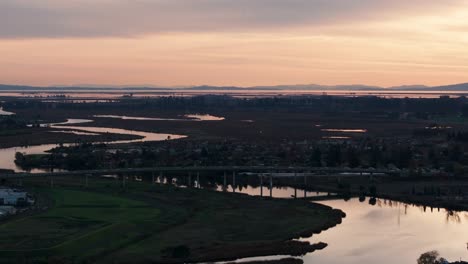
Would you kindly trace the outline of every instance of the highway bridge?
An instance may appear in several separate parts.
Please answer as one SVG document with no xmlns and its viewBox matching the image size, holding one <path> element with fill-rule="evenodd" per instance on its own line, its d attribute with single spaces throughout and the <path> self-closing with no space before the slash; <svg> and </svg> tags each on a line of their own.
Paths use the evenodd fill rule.
<svg viewBox="0 0 468 264">
<path fill-rule="evenodd" d="M 347 177 L 399 177 L 401 173 L 395 170 L 365 169 L 340 168 L 336 167 L 312 167 L 290 166 L 196 166 L 191 167 L 159 167 L 137 168 L 126 168 L 95 170 L 64 171 L 37 173 L 8 173 L 0 174 L 0 180 L 18 180 L 20 186 L 24 178 L 45 178 L 49 180 L 52 188 L 54 185 L 54 178 L 59 177 L 75 177 L 79 176 L 84 178 L 84 186 L 88 187 L 88 178 L 107 175 L 117 175 L 116 180 L 122 179 L 122 187 L 125 187 L 128 176 L 134 174 L 147 173 L 151 173 L 152 177 L 152 182 L 156 184 L 156 177 L 162 177 L 166 173 L 181 173 L 186 175 L 187 186 L 193 186 L 192 174 L 196 180 L 196 187 L 200 187 L 200 173 L 213 172 L 220 172 L 219 176 L 223 178 L 223 190 L 227 190 L 228 172 L 232 177 L 232 187 L 236 185 L 236 176 L 252 175 L 260 178 L 260 196 L 263 196 L 263 186 L 268 187 L 269 191 L 269 196 L 273 198 L 273 178 L 291 178 L 296 183 L 302 182 L 307 185 L 307 178 L 330 177 L 344 178 Z M 297 191 L 297 184 L 294 184 L 294 197 L 298 198 Z M 304 188 L 304 199 L 307 199 L 306 191 Z M 236 191 L 234 187 L 232 191 Z"/>
<path fill-rule="evenodd" d="M 145 173 L 186 172 L 184 173 L 218 172 L 231 173 L 256 173 L 262 176 L 266 176 L 275 178 L 286 177 L 297 177 L 297 174 L 302 174 L 301 177 L 349 177 L 366 175 L 373 176 L 400 176 L 401 172 L 397 170 L 367 169 L 334 167 L 318 167 L 286 166 L 193 166 L 189 167 L 157 167 L 135 168 L 122 168 L 95 170 L 61 171 L 54 172 L 28 173 L 23 172 L 19 173 L 8 173 L 0 174 L 0 179 L 16 179 L 36 177 L 38 178 L 43 177 L 68 176 L 90 175 L 99 176 L 99 175 L 120 174 Z"/>
</svg>

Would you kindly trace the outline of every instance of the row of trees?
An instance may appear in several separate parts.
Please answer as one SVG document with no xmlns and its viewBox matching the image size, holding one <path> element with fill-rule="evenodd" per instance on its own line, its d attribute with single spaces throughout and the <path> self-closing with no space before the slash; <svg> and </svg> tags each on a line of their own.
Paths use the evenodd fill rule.
<svg viewBox="0 0 468 264">
<path fill-rule="evenodd" d="M 350 142 L 337 144 L 333 142 L 312 142 L 308 143 L 300 142 L 265 143 L 250 144 L 233 140 L 229 141 L 178 141 L 167 141 L 155 143 L 130 150 L 107 151 L 105 144 L 99 146 L 88 144 L 83 144 L 78 146 L 58 149 L 50 155 L 45 155 L 40 157 L 18 154 L 16 160 L 19 165 L 26 167 L 57 167 L 71 170 L 88 168 L 162 166 L 201 166 L 234 165 L 240 166 L 257 165 L 332 167 L 397 168 L 417 171 L 421 168 L 427 168 L 442 169 L 449 172 L 464 170 L 464 166 L 468 166 L 468 160 L 465 154 L 464 146 L 455 142 L 443 146 L 433 145 L 412 145 L 408 142 L 400 142 L 392 140 L 364 140 L 360 142 Z"/>
<path fill-rule="evenodd" d="M 212 108 L 221 109 L 244 109 L 251 109 L 255 108 L 264 109 L 277 109 L 284 108 L 290 111 L 298 111 L 309 110 L 321 112 L 347 112 L 378 113 L 388 113 L 390 117 L 398 117 L 400 113 L 412 112 L 417 114 L 421 118 L 427 118 L 431 115 L 447 115 L 460 114 L 468 117 L 468 102 L 464 97 L 458 98 L 443 98 L 437 99 L 429 98 L 425 99 L 417 98 L 391 98 L 369 97 L 343 97 L 321 96 L 291 96 L 263 98 L 236 98 L 228 96 L 204 95 L 205 96 L 185 97 L 169 96 L 171 97 L 121 99 L 120 101 L 114 102 L 67 103 L 32 101 L 23 100 L 21 101 L 8 101 L 4 103 L 5 107 L 20 109 L 27 109 L 34 108 L 43 110 L 52 109 L 84 110 L 88 109 L 99 110 L 114 109 L 129 110 L 136 109 L 141 110 L 164 109 L 173 109 L 180 110 L 182 109 L 193 110 Z"/>
</svg>

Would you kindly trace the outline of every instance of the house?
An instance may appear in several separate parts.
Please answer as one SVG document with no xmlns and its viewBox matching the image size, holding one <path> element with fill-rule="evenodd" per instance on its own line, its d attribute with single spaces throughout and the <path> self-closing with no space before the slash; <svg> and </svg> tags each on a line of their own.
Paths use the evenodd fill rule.
<svg viewBox="0 0 468 264">
<path fill-rule="evenodd" d="M 15 206 L 16 205 L 20 205 L 28 202 L 28 194 L 25 192 L 20 191 L 13 189 L 0 189 L 0 205 L 11 205 Z"/>
<path fill-rule="evenodd" d="M 0 217 L 8 215 L 16 214 L 16 208 L 12 206 L 7 206 L 4 205 L 0 206 Z"/>
</svg>

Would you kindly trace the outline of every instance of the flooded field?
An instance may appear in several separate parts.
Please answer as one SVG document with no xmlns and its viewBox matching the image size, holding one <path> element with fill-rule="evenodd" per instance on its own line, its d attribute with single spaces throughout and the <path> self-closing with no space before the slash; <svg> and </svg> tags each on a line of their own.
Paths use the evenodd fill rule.
<svg viewBox="0 0 468 264">
<path fill-rule="evenodd" d="M 219 117 L 207 114 L 188 114 L 186 115 L 185 115 L 180 118 L 170 118 L 148 117 L 138 117 L 130 116 L 108 115 L 95 115 L 92 117 L 101 118 L 109 118 L 127 120 L 153 121 L 221 121 L 225 119 L 224 117 Z"/>
</svg>

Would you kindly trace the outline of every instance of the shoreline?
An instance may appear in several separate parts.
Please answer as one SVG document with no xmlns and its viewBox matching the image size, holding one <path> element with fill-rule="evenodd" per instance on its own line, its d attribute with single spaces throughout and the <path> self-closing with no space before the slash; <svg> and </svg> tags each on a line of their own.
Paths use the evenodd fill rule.
<svg viewBox="0 0 468 264">
<path fill-rule="evenodd" d="M 106 262 L 112 259 L 119 259 L 119 263 L 191 263 L 225 261 L 232 261 L 240 258 L 259 257 L 281 254 L 295 256 L 300 256 L 327 247 L 325 243 L 312 244 L 308 242 L 291 240 L 297 238 L 307 236 L 322 232 L 341 223 L 344 216 L 342 211 L 323 205 L 285 199 L 261 199 L 243 194 L 221 193 L 209 190 L 181 189 L 165 186 L 129 182 L 124 193 L 118 183 L 106 180 L 91 180 L 89 189 L 77 188 L 78 180 L 64 178 L 55 180 L 54 189 L 48 188 L 45 182 L 30 180 L 24 182 L 26 188 L 30 187 L 39 188 L 38 193 L 46 196 L 54 195 L 54 206 L 48 207 L 47 211 L 31 211 L 26 215 L 20 215 L 16 217 L 39 223 L 45 222 L 43 216 L 68 207 L 57 206 L 57 191 L 61 195 L 72 195 L 64 200 L 71 202 L 72 197 L 82 192 L 91 195 L 103 195 L 120 199 L 128 199 L 146 203 L 146 206 L 134 208 L 154 207 L 161 211 L 160 221 L 162 226 L 136 232 L 135 242 L 90 256 L 93 260 Z M 51 244 L 53 250 L 45 249 L 44 256 L 53 256 L 72 257 L 76 251 L 86 250 L 87 244 L 77 244 L 67 239 L 57 245 Z M 190 249 L 190 255 L 182 258 L 174 257 L 174 246 L 181 242 Z M 66 210 L 78 210 L 68 212 L 83 212 L 83 219 L 87 218 L 85 211 L 95 207 L 107 210 L 105 205 L 96 204 L 92 207 L 78 204 Z M 203 230 L 209 229 L 205 235 L 193 236 L 189 233 L 183 233 L 188 224 L 200 226 Z M 206 222 L 199 219 L 199 213 L 206 214 L 223 215 L 220 219 Z M 235 231 L 225 226 L 226 222 L 235 223 L 252 231 L 242 230 Z M 208 234 L 215 232 L 222 236 L 232 236 L 237 239 L 215 240 Z M 174 219 L 171 215 L 181 209 L 188 210 L 189 214 Z M 21 249 L 25 256 L 34 257 L 35 248 Z M 283 211 L 291 217 L 271 218 L 278 211 Z M 154 252 L 143 256 L 134 255 L 133 248 L 138 248 L 138 252 Z M 20 230 L 22 221 L 6 221 Z M 15 259 L 14 248 L 9 248 L 6 257 Z M 204 213 L 191 210 L 203 205 L 210 208 L 203 208 Z M 160 239 L 167 232 L 170 239 L 163 239 L 164 243 L 159 245 Z M 196 199 L 198 206 L 187 204 L 187 200 Z M 183 234 L 183 237 L 174 240 L 173 236 L 168 234 Z M 232 206 L 241 210 L 233 215 Z M 258 231 L 256 227 L 260 227 L 271 232 Z M 286 229 L 280 228 L 288 223 L 292 226 Z M 107 186 L 114 184 L 103 191 L 100 186 Z M 253 215 L 246 220 L 243 214 Z M 136 235 L 140 232 L 144 232 L 145 236 Z M 249 237 L 244 236 L 244 232 L 249 232 Z M 70 246 L 61 249 L 61 244 Z M 85 236 L 89 231 L 83 230 Z M 216 203 L 215 207 L 209 203 Z M 176 221 L 175 225 L 169 223 Z M 166 204 L 160 203 L 167 200 Z M 61 200 L 58 205 L 63 204 Z"/>
</svg>

